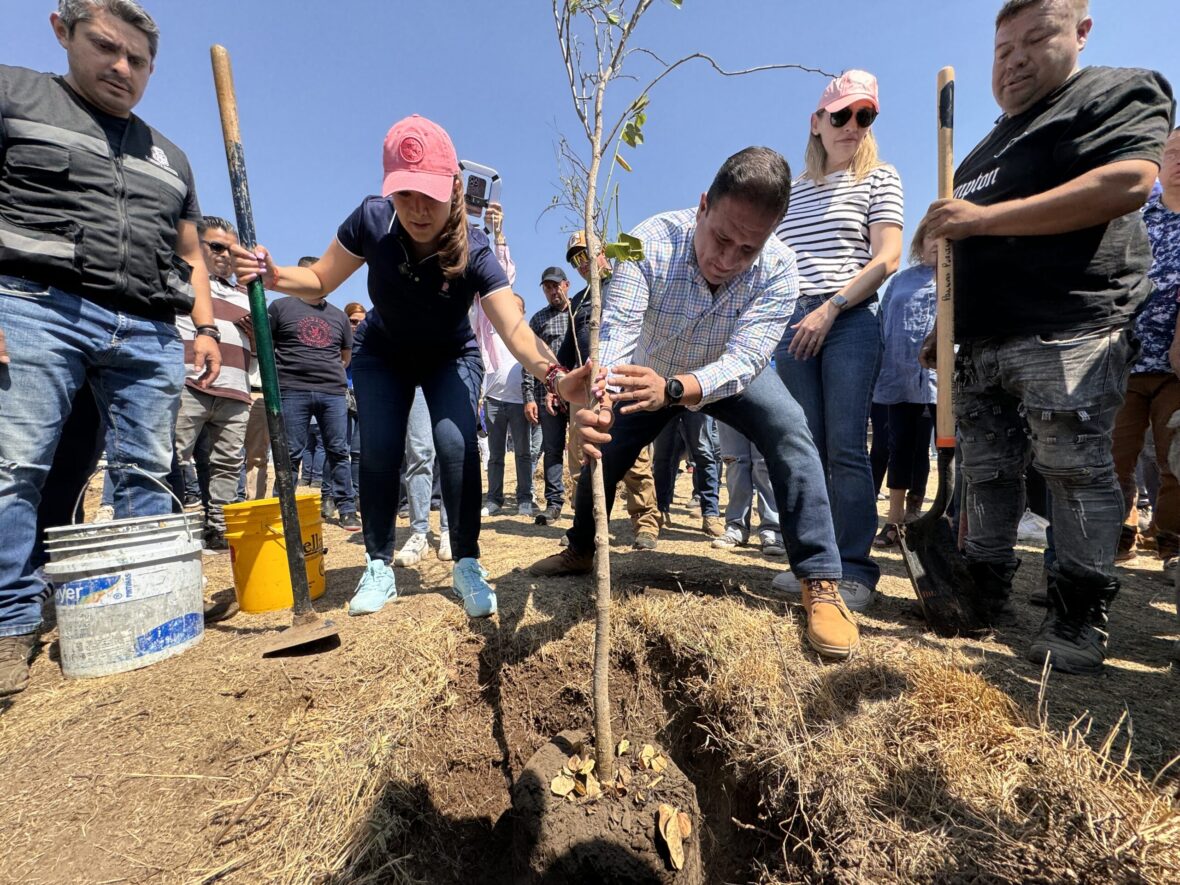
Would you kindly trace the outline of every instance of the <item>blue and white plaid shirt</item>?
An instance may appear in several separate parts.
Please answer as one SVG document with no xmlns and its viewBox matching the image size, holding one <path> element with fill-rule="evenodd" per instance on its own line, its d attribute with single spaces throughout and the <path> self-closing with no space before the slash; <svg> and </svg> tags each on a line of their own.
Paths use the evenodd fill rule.
<svg viewBox="0 0 1180 885">
<path fill-rule="evenodd" d="M 699 270 L 693 240 L 696 224 L 696 209 L 658 214 L 639 225 L 632 233 L 643 242 L 645 260 L 638 262 L 619 261 L 603 298 L 600 364 L 607 367 L 629 363 L 650 367 L 662 375 L 693 374 L 703 390 L 701 406 L 739 393 L 767 366 L 793 312 L 798 293 L 798 274 L 793 251 L 772 235 L 751 267 L 713 292 Z"/>
</svg>

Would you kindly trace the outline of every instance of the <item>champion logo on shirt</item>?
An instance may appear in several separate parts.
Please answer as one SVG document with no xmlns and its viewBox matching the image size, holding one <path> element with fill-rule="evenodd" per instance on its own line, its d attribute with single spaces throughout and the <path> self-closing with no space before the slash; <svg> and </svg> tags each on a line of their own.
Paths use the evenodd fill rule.
<svg viewBox="0 0 1180 885">
<path fill-rule="evenodd" d="M 954 191 L 954 197 L 957 199 L 964 199 L 976 192 L 990 187 L 995 184 L 998 177 L 999 169 L 998 167 L 988 172 L 982 173 L 973 180 L 957 187 Z"/>
</svg>

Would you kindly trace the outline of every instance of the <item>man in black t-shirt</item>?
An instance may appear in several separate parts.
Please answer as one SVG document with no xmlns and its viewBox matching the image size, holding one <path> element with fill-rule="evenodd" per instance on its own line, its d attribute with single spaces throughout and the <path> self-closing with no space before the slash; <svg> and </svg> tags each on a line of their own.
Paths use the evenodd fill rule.
<svg viewBox="0 0 1180 885">
<path fill-rule="evenodd" d="M 1048 572 L 1049 613 L 1029 649 L 1029 660 L 1069 673 L 1099 673 L 1106 655 L 1108 609 L 1119 588 L 1113 562 L 1123 510 L 1111 454 L 1113 420 L 1120 406 L 1135 345 L 1128 324 L 1149 290 L 1150 250 L 1140 213 L 1155 179 L 1172 116 L 1171 88 L 1161 75 L 1147 70 L 1078 67 L 1078 59 L 1093 26 L 1085 0 L 1008 0 L 997 17 L 992 89 L 1003 114 L 992 131 L 965 159 L 955 175 L 955 199 L 933 203 L 926 218 L 930 237 L 953 240 L 957 354 L 955 378 L 955 410 L 967 489 L 968 534 L 965 557 L 982 594 L 981 608 L 995 625 L 1012 619 L 1011 580 L 1018 563 L 1013 551 L 1024 500 L 1022 473 L 1030 452 L 1053 494 L 1052 523 L 1057 560 Z"/>
<path fill-rule="evenodd" d="M 351 325 L 343 311 L 327 302 L 326 298 L 314 303 L 289 295 L 274 301 L 268 307 L 273 338 L 276 365 L 291 463 L 296 473 L 292 482 L 298 483 L 298 470 L 308 445 L 309 427 L 314 416 L 325 453 L 326 466 L 321 487 L 325 518 L 330 512 L 330 501 L 335 501 L 341 527 L 351 532 L 360 531 L 361 525 L 356 510 L 347 429 L 348 416 L 346 367 L 351 359 L 352 337 Z M 317 259 L 304 257 L 299 263 L 301 267 L 310 266 Z"/>
</svg>

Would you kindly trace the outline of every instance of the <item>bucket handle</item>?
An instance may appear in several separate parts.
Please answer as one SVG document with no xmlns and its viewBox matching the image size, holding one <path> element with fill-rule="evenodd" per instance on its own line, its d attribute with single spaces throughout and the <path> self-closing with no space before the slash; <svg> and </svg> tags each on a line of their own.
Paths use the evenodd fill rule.
<svg viewBox="0 0 1180 885">
<path fill-rule="evenodd" d="M 76 525 L 78 512 L 90 484 L 98 473 L 108 471 L 113 468 L 120 469 L 130 469 L 135 471 L 164 490 L 176 503 L 180 508 L 180 514 L 185 513 L 183 504 L 171 488 L 154 476 L 150 474 L 134 463 L 105 462 L 99 464 L 95 471 L 89 477 L 76 499 L 71 518 L 71 525 Z M 194 540 L 192 530 L 186 518 L 184 525 L 189 541 Z"/>
</svg>

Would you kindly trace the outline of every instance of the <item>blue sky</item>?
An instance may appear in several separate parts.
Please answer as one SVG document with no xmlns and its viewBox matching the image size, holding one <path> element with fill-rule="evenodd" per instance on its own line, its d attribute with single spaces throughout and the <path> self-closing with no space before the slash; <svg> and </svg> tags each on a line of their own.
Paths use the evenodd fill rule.
<svg viewBox="0 0 1180 885">
<path fill-rule="evenodd" d="M 211 43 L 225 44 L 233 58 L 258 237 L 285 263 L 323 250 L 346 215 L 381 183 L 381 141 L 392 122 L 413 112 L 431 117 L 449 130 L 460 156 L 496 168 L 502 175 L 507 234 L 518 268 L 517 287 L 533 311 L 543 304 L 538 281 L 545 266 L 561 262 L 572 219 L 559 212 L 542 213 L 559 189 L 556 149 L 559 133 L 580 137 L 561 63 L 548 0 L 435 0 L 413 3 L 397 0 L 145 0 L 164 32 L 157 67 L 138 113 L 185 150 L 193 164 L 203 211 L 233 217 L 208 51 Z M 999 0 L 844 0 L 840 4 L 771 0 L 685 0 L 681 10 L 656 0 L 633 42 L 670 59 L 695 51 L 708 52 L 727 69 L 791 61 L 836 72 L 851 67 L 867 68 L 880 78 L 883 111 L 875 127 L 884 158 L 898 166 L 905 187 L 907 237 L 936 193 L 934 77 L 943 64 L 957 67 L 956 153 L 960 157 L 987 132 L 998 113 L 990 89 L 992 22 Z M 625 229 L 656 212 L 692 206 L 726 156 L 750 144 L 772 145 L 800 169 L 809 115 L 826 81 L 816 75 L 781 71 L 724 79 L 695 61 L 669 76 L 654 92 L 643 147 L 625 153 L 635 172 L 622 176 L 621 220 Z M 1178 33 L 1174 0 L 1097 0 L 1091 4 L 1096 23 L 1084 63 L 1148 67 L 1180 81 L 1180 54 L 1156 35 Z M 3 0 L 0 62 L 63 73 L 66 59 L 47 25 L 53 0 Z M 354 299 L 369 304 L 362 271 L 331 298 L 338 305 Z M 613 87 L 620 103 L 633 97 L 636 84 L 621 80 Z"/>
</svg>

